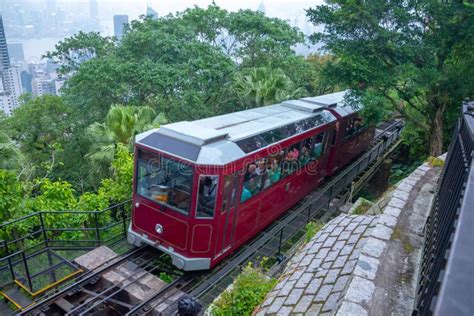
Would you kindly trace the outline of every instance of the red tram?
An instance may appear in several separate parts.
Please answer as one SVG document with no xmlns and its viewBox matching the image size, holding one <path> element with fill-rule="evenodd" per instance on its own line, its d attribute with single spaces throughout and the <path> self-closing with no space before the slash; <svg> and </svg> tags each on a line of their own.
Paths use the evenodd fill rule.
<svg viewBox="0 0 474 316">
<path fill-rule="evenodd" d="M 260 231 L 323 182 L 326 176 L 330 176 L 366 149 L 373 137 L 374 129 L 363 127 L 356 110 L 344 103 L 344 95 L 348 92 L 344 91 L 321 96 L 305 98 L 195 121 L 174 123 L 137 135 L 135 149 L 135 170 L 132 221 L 129 228 L 128 241 L 137 246 L 146 243 L 158 248 L 171 256 L 174 265 L 183 270 L 194 270 L 209 269 Z"/>
</svg>

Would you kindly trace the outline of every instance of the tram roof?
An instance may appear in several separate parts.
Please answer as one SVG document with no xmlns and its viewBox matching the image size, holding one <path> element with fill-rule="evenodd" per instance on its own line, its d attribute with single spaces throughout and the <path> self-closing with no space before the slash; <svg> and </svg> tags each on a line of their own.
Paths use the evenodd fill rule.
<svg viewBox="0 0 474 316">
<path fill-rule="evenodd" d="M 303 132 L 323 125 L 335 120 L 336 118 L 328 109 L 329 107 L 343 117 L 356 111 L 344 104 L 344 97 L 348 91 L 345 91 L 314 97 L 286 101 L 279 104 L 271 105 L 227 114 L 189 122 L 185 121 L 163 125 L 159 128 L 137 135 L 136 142 L 147 147 L 163 151 L 199 164 L 212 165 L 223 165 L 244 157 L 249 153 Z"/>
</svg>

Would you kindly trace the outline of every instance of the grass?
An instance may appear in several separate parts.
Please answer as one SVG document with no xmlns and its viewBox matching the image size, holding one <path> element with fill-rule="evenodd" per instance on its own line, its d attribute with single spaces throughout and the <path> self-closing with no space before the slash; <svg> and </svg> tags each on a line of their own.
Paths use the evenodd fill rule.
<svg viewBox="0 0 474 316">
<path fill-rule="evenodd" d="M 254 309 L 260 304 L 275 285 L 277 281 L 266 276 L 261 268 L 255 268 L 249 264 L 243 270 L 236 278 L 231 289 L 222 293 L 220 297 L 213 305 L 211 309 L 211 315 L 244 315 L 251 315 Z"/>
<path fill-rule="evenodd" d="M 367 200 L 362 198 L 360 203 L 354 210 L 353 214 L 356 215 L 361 215 L 366 214 L 367 211 L 371 208 L 372 204 Z"/>
<path fill-rule="evenodd" d="M 443 167 L 445 163 L 442 159 L 436 157 L 430 156 L 427 160 L 428 164 L 432 167 Z"/>
<path fill-rule="evenodd" d="M 308 242 L 322 229 L 324 225 L 322 223 L 318 222 L 309 222 L 306 226 L 306 238 L 305 236 L 306 242 Z"/>
</svg>

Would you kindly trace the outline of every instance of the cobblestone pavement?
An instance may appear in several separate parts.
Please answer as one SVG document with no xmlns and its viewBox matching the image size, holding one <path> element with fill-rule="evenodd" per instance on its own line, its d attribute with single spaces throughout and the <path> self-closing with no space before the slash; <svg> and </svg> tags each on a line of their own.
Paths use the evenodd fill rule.
<svg viewBox="0 0 474 316">
<path fill-rule="evenodd" d="M 423 226 L 432 197 L 432 193 L 424 197 L 420 190 L 425 180 L 424 175 L 430 172 L 429 179 L 432 186 L 437 178 L 428 164 L 423 164 L 408 177 L 398 184 L 387 200 L 382 215 L 340 215 L 328 223 L 291 260 L 279 281 L 256 312 L 256 315 L 369 315 L 374 305 L 374 293 L 378 292 L 376 300 L 380 300 L 380 296 L 387 295 L 386 288 L 398 280 L 394 279 L 398 272 L 387 272 L 387 269 L 398 269 L 396 251 L 388 251 L 387 247 L 393 247 L 395 235 L 400 235 L 400 229 L 407 233 L 418 230 Z M 412 204 L 416 203 L 417 199 L 422 202 L 418 209 L 425 213 L 416 220 L 416 227 L 406 228 L 407 224 L 397 226 L 401 212 L 413 212 Z M 376 307 L 379 312 L 394 310 L 392 303 L 392 307 Z M 392 268 L 381 266 L 381 262 L 393 264 Z M 387 260 L 387 253 L 392 257 L 392 263 Z M 415 223 L 415 218 L 407 220 Z M 393 279 L 386 278 L 391 273 Z"/>
<path fill-rule="evenodd" d="M 363 247 L 367 241 L 367 237 L 373 229 L 377 221 L 377 216 L 340 215 L 328 223 L 296 256 L 292 258 L 283 276 L 272 292 L 268 296 L 256 315 L 285 315 L 298 313 L 307 314 L 329 313 L 334 311 L 355 268 Z M 368 291 L 371 289 L 363 288 L 360 291 Z"/>
</svg>

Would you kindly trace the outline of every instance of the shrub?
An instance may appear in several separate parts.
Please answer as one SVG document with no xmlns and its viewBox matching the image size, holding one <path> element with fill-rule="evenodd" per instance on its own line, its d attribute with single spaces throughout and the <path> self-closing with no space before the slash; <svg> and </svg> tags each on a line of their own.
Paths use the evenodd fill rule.
<svg viewBox="0 0 474 316">
<path fill-rule="evenodd" d="M 276 279 L 271 279 L 266 276 L 260 268 L 254 268 L 250 264 L 244 268 L 242 272 L 235 280 L 233 284 L 233 289 L 223 292 L 221 296 L 212 307 L 211 315 L 251 315 L 254 309 L 262 302 L 269 291 L 273 288 L 276 283 Z"/>
</svg>

